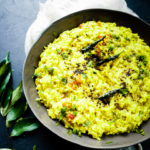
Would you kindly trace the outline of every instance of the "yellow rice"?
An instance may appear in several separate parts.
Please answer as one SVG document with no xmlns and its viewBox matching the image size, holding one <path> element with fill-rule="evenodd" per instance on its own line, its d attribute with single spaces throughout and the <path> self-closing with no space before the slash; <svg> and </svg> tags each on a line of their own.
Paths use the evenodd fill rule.
<svg viewBox="0 0 150 150">
<path fill-rule="evenodd" d="M 116 134 L 127 132 L 128 133 L 139 127 L 143 121 L 147 120 L 150 116 L 150 78 L 149 74 L 150 68 L 150 47 L 141 39 L 137 33 L 132 33 L 131 29 L 121 26 L 116 26 L 116 23 L 108 23 L 92 21 L 89 21 L 71 30 L 68 30 L 60 34 L 58 38 L 57 38 L 45 48 L 41 55 L 41 59 L 35 73 L 36 78 L 35 82 L 40 100 L 46 107 L 49 115 L 52 119 L 57 119 L 63 123 L 65 127 L 73 129 L 73 132 L 81 135 L 81 133 L 86 133 L 99 140 L 103 135 Z M 124 95 L 119 92 L 109 98 L 107 104 L 97 98 L 102 95 L 103 95 L 112 90 L 120 88 L 125 85 L 129 92 Z M 102 60 L 121 52 L 120 56 L 114 60 L 105 63 L 97 67 L 96 66 L 96 61 L 89 56 L 92 54 L 96 55 Z M 106 36 L 104 40 L 100 42 L 90 51 L 82 54 L 81 49 L 87 46 L 95 41 L 99 38 L 105 36 Z"/>
</svg>

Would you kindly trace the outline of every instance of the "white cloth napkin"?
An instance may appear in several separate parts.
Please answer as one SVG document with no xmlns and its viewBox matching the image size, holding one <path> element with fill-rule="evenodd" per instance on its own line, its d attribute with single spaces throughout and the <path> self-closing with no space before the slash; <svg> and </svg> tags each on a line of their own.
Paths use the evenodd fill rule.
<svg viewBox="0 0 150 150">
<path fill-rule="evenodd" d="M 27 55 L 30 49 L 41 34 L 51 23 L 64 16 L 77 11 L 90 8 L 105 8 L 114 10 L 118 10 L 126 12 L 131 14 L 137 16 L 132 10 L 128 8 L 126 3 L 125 0 L 48 0 L 44 3 L 39 3 L 40 7 L 36 20 L 32 23 L 28 30 L 26 34 L 25 45 L 25 54 Z"/>
</svg>

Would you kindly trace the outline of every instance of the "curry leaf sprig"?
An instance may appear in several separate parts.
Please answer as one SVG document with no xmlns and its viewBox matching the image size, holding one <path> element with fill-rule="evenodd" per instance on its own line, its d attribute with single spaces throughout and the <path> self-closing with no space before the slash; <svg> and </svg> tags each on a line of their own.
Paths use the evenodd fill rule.
<svg viewBox="0 0 150 150">
<path fill-rule="evenodd" d="M 28 106 L 25 98 L 23 93 L 22 92 L 22 80 L 14 91 L 12 88 L 12 84 L 11 80 L 12 78 L 12 74 L 11 65 L 9 57 L 9 52 L 6 57 L 0 62 L 0 103 L 0 112 L 2 116 L 6 118 L 6 127 L 8 128 L 12 127 L 12 132 L 11 130 L 10 136 L 18 136 L 27 131 L 31 131 L 36 129 L 39 127 L 39 123 L 35 120 L 35 118 L 28 117 L 22 118 L 22 116 L 27 109 Z"/>
</svg>

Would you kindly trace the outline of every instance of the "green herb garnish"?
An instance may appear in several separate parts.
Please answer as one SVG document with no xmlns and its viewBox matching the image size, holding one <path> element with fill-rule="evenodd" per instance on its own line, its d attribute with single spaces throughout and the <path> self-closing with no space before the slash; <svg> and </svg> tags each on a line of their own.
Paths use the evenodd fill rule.
<svg viewBox="0 0 150 150">
<path fill-rule="evenodd" d="M 76 134 L 77 132 L 77 131 L 74 127 L 73 129 L 73 133 Z"/>
<path fill-rule="evenodd" d="M 73 100 L 77 100 L 77 96 L 75 95 L 74 94 Z"/>
<path fill-rule="evenodd" d="M 63 59 L 67 59 L 68 57 L 68 55 L 64 52 L 62 52 L 61 55 L 63 58 Z"/>
<path fill-rule="evenodd" d="M 129 92 L 127 88 L 121 88 L 120 91 L 123 95 L 127 95 Z"/>
<path fill-rule="evenodd" d="M 125 59 L 128 60 L 129 60 L 130 57 L 129 56 L 125 56 Z"/>
<path fill-rule="evenodd" d="M 74 111 L 73 114 L 73 116 L 76 116 L 78 112 L 76 111 Z"/>
<path fill-rule="evenodd" d="M 111 46 L 107 48 L 111 51 L 113 51 L 114 47 L 112 46 Z"/>
<path fill-rule="evenodd" d="M 53 32 L 53 35 L 56 39 L 58 36 L 59 35 L 55 32 Z"/>
<path fill-rule="evenodd" d="M 41 76 L 41 73 L 33 73 L 35 74 L 31 77 L 34 79 Z"/>
<path fill-rule="evenodd" d="M 61 79 L 64 85 L 68 84 L 67 83 L 67 77 L 65 77 Z"/>
<path fill-rule="evenodd" d="M 67 113 L 66 115 L 67 107 L 62 107 L 61 110 L 61 115 L 64 117 L 66 117 Z"/>
<path fill-rule="evenodd" d="M 133 130 L 135 131 L 134 132 L 138 133 L 144 136 L 145 134 L 145 133 L 143 129 L 139 129 L 137 128 Z"/>
<path fill-rule="evenodd" d="M 61 52 L 61 50 L 60 49 L 56 49 L 57 53 L 60 54 Z"/>
<path fill-rule="evenodd" d="M 86 52 L 86 56 L 92 56 L 92 53 L 90 52 Z"/>
<path fill-rule="evenodd" d="M 48 71 L 50 75 L 53 75 L 54 71 L 54 68 L 47 68 Z"/>
<path fill-rule="evenodd" d="M 137 60 L 141 61 L 141 63 L 142 61 L 145 66 L 147 64 L 147 60 L 146 56 L 142 55 L 141 56 L 137 56 Z"/>
<path fill-rule="evenodd" d="M 82 135 L 82 134 L 79 130 L 78 132 L 78 136 L 81 137 Z"/>
<path fill-rule="evenodd" d="M 106 144 L 110 144 L 114 142 L 111 141 L 107 141 Z"/>
<path fill-rule="evenodd" d="M 120 39 L 120 36 L 118 35 L 113 34 L 112 37 L 116 39 L 116 40 Z"/>
<path fill-rule="evenodd" d="M 57 126 L 61 124 L 60 123 L 58 120 L 55 125 Z"/>
<path fill-rule="evenodd" d="M 69 129 L 68 131 L 68 135 L 71 135 L 73 133 L 72 129 Z"/>
<path fill-rule="evenodd" d="M 130 38 L 129 37 L 125 37 L 125 40 L 130 41 Z"/>
<path fill-rule="evenodd" d="M 88 127 L 90 126 L 91 122 L 87 120 L 83 125 L 83 126 Z"/>
<path fill-rule="evenodd" d="M 72 111 L 75 111 L 76 109 L 76 105 L 74 103 L 71 108 Z"/>
<path fill-rule="evenodd" d="M 72 50 L 70 48 L 68 52 L 70 55 L 72 52 Z"/>
</svg>

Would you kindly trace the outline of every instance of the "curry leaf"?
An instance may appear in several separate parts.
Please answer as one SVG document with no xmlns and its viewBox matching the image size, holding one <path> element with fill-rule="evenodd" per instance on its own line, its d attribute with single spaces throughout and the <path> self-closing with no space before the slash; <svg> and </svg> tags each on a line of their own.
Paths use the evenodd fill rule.
<svg viewBox="0 0 150 150">
<path fill-rule="evenodd" d="M 6 127 L 10 127 L 11 126 L 11 122 L 17 119 L 25 112 L 27 108 L 27 104 L 25 98 L 24 97 L 20 99 L 16 102 L 7 115 L 6 120 Z"/>
<path fill-rule="evenodd" d="M 4 69 L 6 64 L 9 64 L 10 63 L 9 56 L 9 52 L 6 57 L 0 62 L 0 77 L 2 75 L 5 69 Z"/>
<path fill-rule="evenodd" d="M 2 104 L 1 110 L 1 114 L 3 117 L 7 115 L 9 106 L 10 104 L 10 102 L 12 94 L 12 88 L 10 84 L 9 83 L 5 91 L 4 96 L 4 100 Z"/>
<path fill-rule="evenodd" d="M 12 94 L 11 105 L 12 106 L 21 98 L 22 92 L 22 81 L 21 81 L 18 86 L 13 92 Z"/>
<path fill-rule="evenodd" d="M 9 58 L 9 52 L 6 57 L 0 62 L 0 84 L 1 82 L 0 87 L 0 102 L 1 104 L 4 100 L 6 96 L 7 91 L 6 87 L 7 87 L 11 77 L 11 66 Z"/>
<path fill-rule="evenodd" d="M 38 128 L 39 127 L 39 123 L 33 118 L 26 118 L 22 119 L 19 119 L 16 123 L 11 133 L 11 136 L 18 136 L 25 132 L 32 131 Z"/>
<path fill-rule="evenodd" d="M 10 104 L 7 109 L 6 114 L 10 111 L 14 104 L 21 98 L 22 92 L 22 80 L 14 91 L 13 90 L 12 97 L 10 103 Z"/>
<path fill-rule="evenodd" d="M 9 72 L 3 80 L 0 86 L 0 95 L 1 97 L 3 93 L 6 88 L 7 85 L 9 81 L 11 76 L 11 72 L 9 70 Z M 0 100 L 1 102 L 2 100 L 3 99 Z"/>
</svg>

